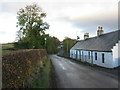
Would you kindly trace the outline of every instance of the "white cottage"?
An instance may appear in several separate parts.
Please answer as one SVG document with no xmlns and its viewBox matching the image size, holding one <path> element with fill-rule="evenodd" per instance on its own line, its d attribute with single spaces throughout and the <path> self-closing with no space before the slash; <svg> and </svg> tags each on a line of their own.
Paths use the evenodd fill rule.
<svg viewBox="0 0 120 90">
<path fill-rule="evenodd" d="M 76 59 L 80 60 L 84 62 L 89 62 L 87 63 L 95 64 L 99 66 L 110 68 L 114 68 L 120 66 L 120 51 L 119 53 L 120 47 L 120 30 L 115 31 L 108 33 L 104 34 L 103 29 L 102 31 L 102 27 L 99 26 L 98 28 L 97 35 L 96 37 L 89 38 L 89 33 L 86 33 L 84 36 L 84 40 L 81 40 L 77 42 L 76 43 L 70 50 L 70 57 Z"/>
</svg>

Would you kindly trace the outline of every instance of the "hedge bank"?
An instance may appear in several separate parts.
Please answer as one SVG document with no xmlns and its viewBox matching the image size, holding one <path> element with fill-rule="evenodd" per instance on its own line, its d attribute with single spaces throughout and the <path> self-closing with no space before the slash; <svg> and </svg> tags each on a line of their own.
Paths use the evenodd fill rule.
<svg viewBox="0 0 120 90">
<path fill-rule="evenodd" d="M 36 72 L 38 68 L 43 67 L 43 61 L 44 59 L 47 55 L 46 50 L 42 49 L 29 49 L 27 50 L 21 50 L 9 53 L 2 56 L 2 87 L 5 88 L 25 88 L 27 85 L 29 79 L 31 78 L 32 74 Z"/>
</svg>

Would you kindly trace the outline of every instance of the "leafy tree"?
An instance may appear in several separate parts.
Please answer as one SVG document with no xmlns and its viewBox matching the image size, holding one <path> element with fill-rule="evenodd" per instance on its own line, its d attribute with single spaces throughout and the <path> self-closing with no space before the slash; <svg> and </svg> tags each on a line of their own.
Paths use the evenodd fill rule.
<svg viewBox="0 0 120 90">
<path fill-rule="evenodd" d="M 68 53 L 69 53 L 70 49 L 76 42 L 77 41 L 68 37 L 65 37 L 65 38 L 62 43 L 63 43 L 63 50 Z"/>
<path fill-rule="evenodd" d="M 59 39 L 55 38 L 57 37 L 52 37 L 48 35 L 46 35 L 46 48 L 48 53 L 50 54 L 54 54 L 58 52 L 58 47 L 60 43 Z"/>
<path fill-rule="evenodd" d="M 33 5 L 29 5 L 24 8 L 19 9 L 19 11 L 17 13 L 17 17 L 18 21 L 17 23 L 17 27 L 21 28 L 20 29 L 18 32 L 17 39 L 18 37 L 18 46 L 20 45 L 24 46 L 22 48 L 46 48 L 44 47 L 45 45 L 45 30 L 49 28 L 49 26 L 46 22 L 42 21 L 44 20 L 42 19 L 46 17 L 46 13 L 43 12 L 42 9 L 35 4 L 31 4 Z"/>
</svg>

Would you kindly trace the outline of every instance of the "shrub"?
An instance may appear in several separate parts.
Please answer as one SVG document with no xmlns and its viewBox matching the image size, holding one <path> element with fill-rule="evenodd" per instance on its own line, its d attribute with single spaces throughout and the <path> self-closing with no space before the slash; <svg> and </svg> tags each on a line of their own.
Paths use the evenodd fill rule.
<svg viewBox="0 0 120 90">
<path fill-rule="evenodd" d="M 43 63 L 42 63 L 47 54 L 46 55 L 46 50 L 42 49 L 25 49 L 27 50 L 22 50 L 16 51 L 6 54 L 2 56 L 2 84 L 3 88 L 25 88 L 27 84 L 27 81 L 30 77 L 38 68 L 43 66 Z"/>
</svg>

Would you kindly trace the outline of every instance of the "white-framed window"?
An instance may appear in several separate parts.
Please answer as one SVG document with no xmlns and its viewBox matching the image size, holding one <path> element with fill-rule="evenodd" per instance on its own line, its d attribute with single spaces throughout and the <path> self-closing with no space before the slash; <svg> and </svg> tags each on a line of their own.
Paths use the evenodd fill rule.
<svg viewBox="0 0 120 90">
<path fill-rule="evenodd" d="M 97 60 L 97 52 L 95 52 L 95 60 Z"/>
<path fill-rule="evenodd" d="M 104 63 L 105 57 L 104 53 L 102 53 L 102 63 Z"/>
<path fill-rule="evenodd" d="M 90 60 L 90 51 L 88 51 L 88 57 Z"/>
</svg>

